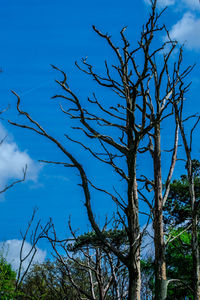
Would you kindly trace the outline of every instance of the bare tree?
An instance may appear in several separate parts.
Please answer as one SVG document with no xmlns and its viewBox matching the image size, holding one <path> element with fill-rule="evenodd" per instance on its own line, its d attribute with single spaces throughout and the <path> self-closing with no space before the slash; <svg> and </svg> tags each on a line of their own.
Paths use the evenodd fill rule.
<svg viewBox="0 0 200 300">
<path fill-rule="evenodd" d="M 39 240 L 44 237 L 44 234 L 49 230 L 51 226 L 51 222 L 50 221 L 43 227 L 40 225 L 41 221 L 39 220 L 34 228 L 32 229 L 33 224 L 37 210 L 38 209 L 34 209 L 30 220 L 24 233 L 21 232 L 22 241 L 20 249 L 19 258 L 19 266 L 17 272 L 15 288 L 16 291 L 18 291 L 32 264 L 35 256 L 37 252 L 37 246 L 36 246 Z M 25 249 L 25 244 L 27 241 L 28 237 L 30 237 L 30 243 L 31 247 L 27 252 Z"/>
<path fill-rule="evenodd" d="M 65 72 L 54 66 L 63 76 L 63 80 L 55 80 L 65 93 L 52 97 L 62 99 L 65 104 L 60 106 L 63 113 L 74 121 L 80 123 L 74 129 L 85 135 L 92 143 L 88 145 L 80 140 L 64 134 L 68 142 L 73 142 L 87 151 L 97 160 L 111 167 L 126 186 L 127 193 L 125 197 L 120 194 L 116 188 L 112 191 L 96 186 L 88 177 L 81 163 L 58 139 L 54 137 L 26 112 L 20 108 L 21 99 L 14 91 L 13 93 L 17 98 L 17 111 L 31 123 L 21 124 L 11 121 L 9 123 L 18 127 L 25 128 L 45 137 L 56 145 L 66 156 L 68 162 L 42 161 L 49 163 L 62 164 L 66 167 L 71 167 L 77 170 L 81 179 L 81 186 L 83 190 L 88 217 L 93 230 L 104 247 L 117 258 L 128 270 L 129 285 L 128 294 L 128 300 L 139 300 L 141 285 L 140 258 L 140 247 L 142 238 L 145 231 L 140 229 L 139 212 L 147 216 L 147 225 L 152 219 L 154 231 L 155 257 L 155 299 L 159 300 L 166 299 L 168 282 L 166 274 L 165 249 L 163 226 L 163 207 L 167 199 L 177 154 L 179 123 L 175 116 L 173 103 L 180 100 L 184 89 L 182 82 L 186 75 L 191 71 L 192 66 L 181 71 L 181 50 L 179 55 L 171 56 L 177 46 L 177 42 L 171 40 L 165 27 L 157 24 L 163 12 L 157 13 L 156 9 L 157 1 L 153 0 L 151 4 L 151 12 L 146 24 L 144 25 L 136 48 L 132 50 L 128 40 L 125 35 L 125 27 L 120 33 L 123 46 L 119 47 L 114 44 L 110 36 L 103 33 L 93 26 L 94 31 L 107 43 L 115 55 L 116 63 L 111 66 L 105 60 L 105 74 L 100 76 L 86 59 L 82 59 L 82 64 L 75 63 L 79 69 L 89 76 L 99 85 L 113 91 L 112 101 L 108 105 L 98 100 L 94 93 L 92 99 L 88 98 L 89 106 L 93 105 L 96 107 L 93 112 L 83 106 L 81 99 L 69 86 Z M 117 205 L 117 221 L 126 232 L 128 241 L 128 249 L 125 253 L 113 245 L 111 241 L 104 236 L 103 230 L 97 223 L 91 202 L 91 188 L 102 193 L 113 200 Z M 163 173 L 161 136 L 168 123 L 170 121 L 170 127 L 174 132 L 172 150 L 167 150 L 168 168 L 166 179 L 163 181 Z M 148 172 L 146 166 L 142 168 L 140 164 L 142 159 L 151 161 L 152 169 L 152 175 Z M 162 43 L 156 38 L 163 34 L 169 37 Z M 148 206 L 148 211 L 140 210 L 140 202 L 143 202 Z M 94 150 L 97 144 L 99 151 Z M 163 191 L 163 182 L 165 182 L 165 187 Z"/>
</svg>

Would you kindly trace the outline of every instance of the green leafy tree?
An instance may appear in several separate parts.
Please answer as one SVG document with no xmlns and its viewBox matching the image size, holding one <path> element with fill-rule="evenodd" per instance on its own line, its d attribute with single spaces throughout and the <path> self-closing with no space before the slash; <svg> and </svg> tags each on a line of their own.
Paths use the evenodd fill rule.
<svg viewBox="0 0 200 300">
<path fill-rule="evenodd" d="M 73 238 L 69 240 L 56 240 L 56 235 L 49 235 L 47 236 L 52 246 L 60 271 L 67 280 L 72 288 L 76 291 L 80 298 L 81 297 L 93 300 L 97 299 L 106 300 L 117 299 L 115 300 L 127 299 L 128 293 L 128 270 L 120 261 L 116 256 L 112 254 L 107 247 L 101 244 L 96 233 L 92 231 L 76 237 L 75 233 L 71 230 Z M 117 229 L 109 230 L 104 229 L 103 234 L 117 249 L 124 253 L 127 253 L 127 235 L 125 231 Z"/>
<path fill-rule="evenodd" d="M 173 239 L 168 245 L 166 249 L 167 274 L 168 278 L 173 278 L 173 280 L 169 281 L 167 297 L 167 300 L 178 300 L 193 299 L 192 286 L 192 271 L 193 265 L 192 260 L 191 237 L 191 233 L 184 231 L 183 233 L 183 228 L 179 227 L 181 228 L 175 229 L 171 233 L 171 238 Z M 155 289 L 154 271 L 155 265 L 154 259 L 152 257 L 148 257 L 141 261 L 142 275 L 145 280 L 144 284 L 147 286 L 143 286 L 144 291 L 144 295 L 142 299 L 154 299 Z M 148 291 L 148 298 L 146 295 Z"/>
<path fill-rule="evenodd" d="M 28 273 L 23 282 L 20 288 L 21 296 L 17 299 L 22 300 L 30 299 L 51 300 L 62 300 L 66 299 L 70 300 L 75 299 L 73 300 L 78 300 L 77 293 L 71 287 L 68 280 L 64 277 L 62 272 L 58 265 L 55 262 L 47 261 L 41 264 L 37 264 L 33 265 L 31 269 Z"/>
<path fill-rule="evenodd" d="M 168 246 L 166 252 L 166 259 L 168 266 L 167 273 L 170 278 L 178 278 L 178 281 L 172 281 L 168 289 L 168 298 L 166 299 L 173 300 L 178 300 L 185 299 L 186 296 L 189 299 L 193 299 L 192 292 L 192 267 L 193 269 L 192 260 L 191 237 L 191 233 L 185 232 L 181 232 L 184 230 L 181 228 L 173 231 L 173 236 L 176 237 Z"/>
<path fill-rule="evenodd" d="M 67 274 L 65 266 L 56 261 L 52 262 L 48 261 L 44 263 L 34 265 L 27 275 L 21 286 L 20 290 L 21 294 L 17 299 L 22 300 L 30 299 L 35 300 L 35 299 L 46 300 L 65 300 L 96 299 L 100 299 L 99 297 L 95 298 L 91 297 L 87 298 L 72 285 L 71 278 L 80 289 L 89 293 L 90 287 L 89 277 L 87 271 L 84 267 L 80 267 L 84 265 L 85 261 L 79 258 L 79 262 L 71 260 L 67 262 L 70 269 L 70 273 L 71 279 Z M 105 299 L 110 300 L 116 299 L 118 298 L 113 298 L 109 292 Z"/>
<path fill-rule="evenodd" d="M 166 226 L 174 226 L 186 224 L 191 220 L 191 208 L 189 186 L 188 180 L 186 175 L 181 175 L 180 179 L 174 180 L 170 186 L 170 192 L 164 208 L 164 221 Z M 194 177 L 194 185 L 195 193 L 197 200 L 197 205 L 199 206 L 200 190 L 200 162 L 197 160 L 192 160 L 192 166 Z M 197 207 L 199 214 L 199 207 Z"/>
<path fill-rule="evenodd" d="M 3 300 L 14 299 L 12 298 L 16 295 L 15 290 L 15 284 L 16 274 L 12 269 L 11 265 L 7 263 L 5 259 L 1 256 L 0 259 L 0 299 Z"/>
<path fill-rule="evenodd" d="M 186 299 L 183 297 L 188 297 L 188 299 L 193 299 L 192 293 L 193 279 L 192 271 L 193 273 L 192 248 L 191 244 L 192 240 L 191 231 L 192 216 L 190 195 L 188 179 L 186 175 L 181 175 L 180 178 L 175 180 L 171 183 L 169 195 L 164 208 L 164 217 L 165 231 L 167 234 L 166 240 L 167 244 L 165 258 L 166 256 L 167 272 L 167 278 L 173 278 L 174 280 L 169 281 L 167 299 Z M 151 257 L 141 262 L 142 268 L 142 273 L 148 280 L 148 287 L 154 294 L 154 261 Z M 194 159 L 192 162 L 192 171 L 194 178 L 194 188 L 197 201 L 196 206 L 197 204 L 198 216 L 200 213 L 199 203 L 200 193 L 200 162 Z"/>
<path fill-rule="evenodd" d="M 192 256 L 193 255 L 192 248 L 192 217 L 193 217 L 191 205 L 190 185 L 188 180 L 188 176 L 182 174 L 178 180 L 174 180 L 170 187 L 170 191 L 164 210 L 164 215 L 165 229 L 168 233 L 168 245 L 166 249 L 166 259 L 168 266 L 167 271 L 169 278 L 176 278 L 181 280 L 172 281 L 169 287 L 169 299 L 183 299 L 183 296 L 187 296 L 191 299 L 193 299 L 194 292 L 192 293 L 191 286 L 194 290 L 195 288 L 193 283 L 194 279 L 193 273 L 195 268 Z M 195 204 L 195 209 L 197 212 L 198 217 L 200 213 L 199 201 L 200 197 L 200 162 L 194 158 L 192 161 L 192 171 L 194 183 L 194 190 L 196 199 Z"/>
<path fill-rule="evenodd" d="M 106 248 L 99 240 L 97 234 L 93 231 L 86 233 L 77 237 L 74 242 L 70 244 L 69 242 L 68 247 L 69 251 L 76 251 L 86 246 L 95 247 Z M 123 248 L 128 244 L 128 240 L 126 231 L 123 229 L 111 229 L 107 230 L 104 230 L 103 233 L 104 237 L 110 241 L 110 243 L 118 248 Z"/>
</svg>

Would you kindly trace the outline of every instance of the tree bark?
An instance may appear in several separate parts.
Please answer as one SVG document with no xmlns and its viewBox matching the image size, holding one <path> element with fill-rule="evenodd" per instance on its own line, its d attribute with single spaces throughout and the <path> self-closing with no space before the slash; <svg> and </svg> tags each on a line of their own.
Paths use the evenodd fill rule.
<svg viewBox="0 0 200 300">
<path fill-rule="evenodd" d="M 126 118 L 127 138 L 127 144 L 129 151 L 127 157 L 128 179 L 128 192 L 127 190 L 128 205 L 126 213 L 128 222 L 128 232 L 129 244 L 130 244 L 128 268 L 129 272 L 129 289 L 128 300 L 140 300 L 141 281 L 140 258 L 140 248 L 141 244 L 140 227 L 138 214 L 139 214 L 138 194 L 138 190 L 136 172 L 137 153 L 140 140 L 135 131 L 135 115 L 136 91 L 134 88 L 131 96 L 129 92 L 127 92 L 127 114 Z M 123 79 L 126 80 L 126 77 Z"/>
<path fill-rule="evenodd" d="M 166 273 L 165 250 L 164 236 L 163 227 L 163 209 L 162 186 L 161 162 L 161 158 L 160 131 L 160 124 L 156 124 L 154 134 L 154 184 L 155 182 L 154 190 L 155 195 L 154 218 L 153 224 L 154 230 L 154 235 L 155 257 L 155 300 L 165 300 L 167 296 L 167 280 Z"/>
<path fill-rule="evenodd" d="M 128 160 L 129 177 L 128 190 L 128 208 L 127 212 L 128 226 L 129 230 L 128 234 L 130 246 L 129 257 L 129 289 L 128 300 L 140 300 L 141 281 L 140 260 L 140 246 L 141 242 L 139 221 L 138 214 L 138 196 L 137 191 L 136 168 L 136 154 L 134 155 L 130 155 L 130 158 Z"/>
<path fill-rule="evenodd" d="M 140 270 L 140 260 L 138 260 L 136 264 L 137 270 L 133 271 L 133 268 L 130 268 L 129 271 L 129 287 L 128 300 L 140 300 L 141 281 Z"/>
<path fill-rule="evenodd" d="M 163 234 L 162 216 L 160 214 L 159 218 L 156 218 L 154 222 L 154 235 L 155 255 L 155 300 L 165 300 L 167 296 L 167 282 L 166 271 L 165 252 L 165 248 Z"/>
</svg>

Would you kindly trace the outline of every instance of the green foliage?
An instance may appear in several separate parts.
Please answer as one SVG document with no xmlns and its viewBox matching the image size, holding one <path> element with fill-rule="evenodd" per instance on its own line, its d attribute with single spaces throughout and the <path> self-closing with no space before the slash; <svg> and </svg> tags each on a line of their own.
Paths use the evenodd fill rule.
<svg viewBox="0 0 200 300">
<path fill-rule="evenodd" d="M 176 300 L 188 298 L 186 299 L 193 299 L 191 290 L 192 284 L 193 264 L 192 260 L 191 237 L 191 231 L 189 230 L 184 231 L 192 219 L 189 186 L 187 175 L 181 175 L 179 180 L 174 180 L 170 187 L 170 192 L 164 208 L 164 217 L 165 231 L 170 234 L 171 238 L 177 237 L 170 242 L 169 241 L 166 251 L 167 279 L 179 279 L 180 281 L 171 282 L 168 287 L 168 300 Z M 149 286 L 154 294 L 154 263 L 151 258 L 146 260 L 141 262 L 143 274 L 148 278 Z M 193 175 L 195 192 L 197 204 L 200 198 L 200 162 L 197 160 L 192 160 L 192 173 Z M 200 206 L 197 210 L 200 216 Z"/>
<path fill-rule="evenodd" d="M 171 185 L 169 196 L 164 209 L 164 220 L 165 224 L 179 225 L 191 219 L 191 206 L 190 202 L 189 185 L 187 179 L 183 177 L 182 176 L 180 180 L 175 180 Z M 194 179 L 195 185 L 195 193 L 197 198 L 199 198 L 200 196 L 200 178 L 198 177 Z"/>
<path fill-rule="evenodd" d="M 183 230 L 183 228 L 178 228 L 171 231 L 171 237 L 176 237 L 173 241 L 169 243 L 166 249 L 167 279 L 179 279 L 180 281 L 171 282 L 168 286 L 168 291 L 167 300 L 181 300 L 186 298 L 184 297 L 189 297 L 186 299 L 193 299 L 192 294 L 190 288 L 192 285 L 192 264 L 191 241 L 191 234 L 187 232 L 183 232 L 180 236 L 178 236 Z M 154 286 L 155 282 L 154 277 L 154 260 L 150 257 L 145 260 L 141 260 L 141 266 L 142 276 L 148 279 L 148 287 L 154 295 Z"/>
<path fill-rule="evenodd" d="M 185 299 L 186 295 L 189 299 L 193 299 L 190 287 L 192 287 L 192 277 L 193 271 L 191 241 L 191 234 L 190 230 L 184 231 L 191 222 L 192 215 L 191 210 L 191 206 L 188 178 L 186 175 L 182 175 L 179 179 L 173 181 L 170 187 L 170 192 L 164 210 L 164 216 L 165 230 L 169 232 L 172 237 L 179 236 L 168 244 L 166 251 L 167 274 L 168 278 L 176 279 L 180 279 L 180 281 L 175 281 L 170 284 L 168 288 L 168 299 Z M 197 205 L 200 198 L 200 162 L 194 159 L 192 162 L 192 171 Z M 200 207 L 198 207 L 198 212 L 200 215 Z M 182 231 L 183 233 L 179 235 Z"/>
<path fill-rule="evenodd" d="M 175 226 L 180 225 L 191 219 L 191 205 L 190 200 L 189 185 L 188 180 L 186 175 L 181 175 L 180 179 L 178 180 L 174 180 L 172 183 L 170 187 L 170 192 L 166 203 L 164 209 L 164 222 L 166 225 L 170 225 Z M 195 193 L 197 201 L 200 197 L 200 162 L 197 160 L 192 160 L 192 170 L 194 179 Z M 199 212 L 200 214 L 200 209 Z"/>
<path fill-rule="evenodd" d="M 179 228 L 172 232 L 172 236 L 179 236 L 171 242 L 168 246 L 166 250 L 166 260 L 168 268 L 167 269 L 167 274 L 168 278 L 179 279 L 182 281 L 178 282 L 173 282 L 169 285 L 168 290 L 168 299 L 171 300 L 178 299 L 182 299 L 187 296 L 190 300 L 192 297 L 191 290 L 188 288 L 192 286 L 192 264 L 191 241 L 191 234 L 187 232 L 183 232 L 180 236 L 179 234 L 183 231 L 183 228 Z"/>
<path fill-rule="evenodd" d="M 70 244 L 68 244 L 68 250 L 73 252 L 76 251 L 80 250 L 80 249 L 88 246 L 93 247 L 102 247 L 102 243 L 99 239 L 94 231 L 90 231 L 92 232 L 85 233 L 82 235 L 78 236 L 75 242 Z M 112 244 L 116 247 L 121 247 L 121 246 L 126 244 L 127 239 L 127 235 L 125 230 L 113 229 L 115 230 L 105 230 L 103 233 L 104 237 L 108 240 L 110 244 Z"/>
<path fill-rule="evenodd" d="M 58 265 L 52 262 L 48 261 L 41 264 L 35 264 L 31 269 L 27 275 L 20 289 L 21 295 L 18 299 L 21 300 L 31 299 L 52 300 L 60 300 L 64 299 L 68 296 L 67 300 L 78 299 L 75 294 L 71 287 L 68 286 L 58 267 Z"/>
<path fill-rule="evenodd" d="M 20 290 L 21 294 L 16 300 L 26 300 L 30 299 L 33 300 L 37 299 L 44 300 L 79 300 L 85 297 L 80 298 L 81 296 L 73 286 L 68 277 L 64 266 L 54 262 L 48 261 L 41 264 L 35 264 L 30 271 L 26 277 L 22 285 Z M 86 270 L 81 268 L 76 262 L 71 261 L 67 262 L 70 269 L 71 275 L 73 279 L 78 285 L 82 289 L 88 292 L 90 291 L 90 284 L 88 275 Z M 112 300 L 108 295 L 107 300 Z M 84 261 L 80 260 L 79 263 L 84 263 Z"/>
<path fill-rule="evenodd" d="M 15 285 L 16 273 L 12 270 L 11 265 L 7 263 L 5 259 L 1 256 L 0 259 L 0 299 L 2 300 L 6 300 L 13 299 L 15 296 L 16 295 L 15 290 Z"/>
</svg>

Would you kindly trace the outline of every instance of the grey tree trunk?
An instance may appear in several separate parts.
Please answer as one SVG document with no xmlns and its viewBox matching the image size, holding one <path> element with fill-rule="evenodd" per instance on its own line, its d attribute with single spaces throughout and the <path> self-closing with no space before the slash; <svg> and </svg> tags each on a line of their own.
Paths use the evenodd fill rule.
<svg viewBox="0 0 200 300">
<path fill-rule="evenodd" d="M 138 192 L 136 170 L 137 152 L 138 154 L 139 139 L 134 133 L 134 127 L 135 121 L 133 113 L 132 113 L 135 109 L 136 98 L 136 94 L 134 90 L 132 97 L 127 91 L 127 114 L 126 118 L 127 134 L 127 145 L 129 150 L 129 154 L 127 155 L 128 181 L 128 192 L 127 190 L 128 205 L 126 213 L 128 222 L 128 234 L 129 244 L 130 244 L 128 269 L 129 271 L 129 289 L 128 300 L 140 300 L 141 281 L 140 258 L 140 251 L 141 241 L 139 220 L 138 213 L 139 215 Z"/>
<path fill-rule="evenodd" d="M 133 160 L 129 161 L 128 166 L 132 166 L 131 171 L 130 169 L 129 176 L 130 180 L 128 186 L 128 201 L 129 201 L 127 213 L 128 225 L 129 230 L 128 235 L 130 245 L 129 256 L 128 268 L 129 272 L 129 289 L 128 300 L 140 300 L 141 281 L 140 260 L 140 247 L 141 241 L 140 234 L 140 230 L 138 214 L 138 203 L 137 186 L 136 175 L 134 166 L 136 161 L 136 155 Z"/>
<path fill-rule="evenodd" d="M 165 300 L 167 296 L 167 283 L 166 270 L 165 253 L 165 249 L 163 235 L 163 228 L 162 223 L 158 221 L 160 220 L 155 220 L 154 225 L 154 235 L 155 255 L 155 299 L 158 300 Z M 161 220 L 161 215 L 159 219 Z"/>
<path fill-rule="evenodd" d="M 161 162 L 161 156 L 160 133 L 160 124 L 155 125 L 154 138 L 154 181 L 155 185 L 154 190 L 155 199 L 154 214 L 154 220 L 153 224 L 154 230 L 154 235 L 155 257 L 155 300 L 165 300 L 167 296 L 167 280 L 166 273 L 165 250 L 164 236 L 163 227 L 163 208 L 162 185 Z"/>
</svg>

